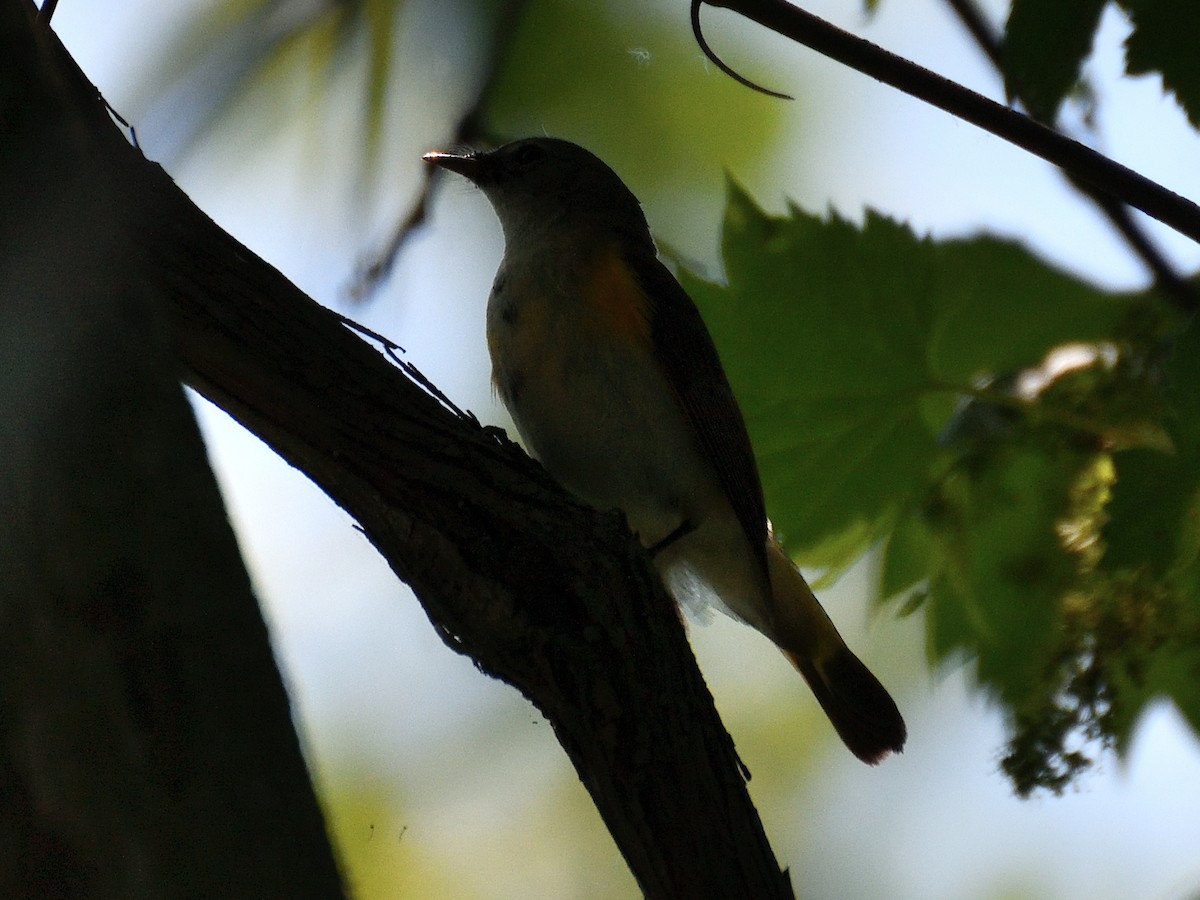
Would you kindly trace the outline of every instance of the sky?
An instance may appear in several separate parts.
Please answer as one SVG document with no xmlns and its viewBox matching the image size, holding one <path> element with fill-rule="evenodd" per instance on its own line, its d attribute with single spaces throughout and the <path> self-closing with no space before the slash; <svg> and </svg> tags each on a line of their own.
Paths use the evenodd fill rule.
<svg viewBox="0 0 1200 900">
<path fill-rule="evenodd" d="M 450 897 L 631 897 L 635 890 L 543 719 L 514 690 L 486 678 L 440 643 L 418 605 L 341 512 L 302 477 L 218 411 L 199 400 L 195 404 L 238 537 L 266 611 L 314 772 L 327 795 L 387 797 L 390 806 L 336 811 L 338 838 L 364 884 L 389 865 L 418 873 L 392 896 L 420 896 L 412 886 L 452 875 Z M 1004 744 L 1003 723 L 960 668 L 928 673 L 920 621 L 867 612 L 874 561 L 868 558 L 822 597 L 848 638 L 896 693 L 912 734 L 905 754 L 871 770 L 860 766 L 831 738 L 791 668 L 757 636 L 724 619 L 692 630 L 693 644 L 722 714 L 755 777 L 750 786 L 780 861 L 791 868 L 798 896 L 825 898 L 1062 898 L 1172 900 L 1200 896 L 1200 743 L 1167 704 L 1144 716 L 1125 762 L 1109 757 L 1064 796 L 1017 800 L 997 768 Z M 1052 261 L 1111 286 L 1140 287 L 1147 276 L 1050 167 L 962 123 L 710 8 L 704 18 L 733 54 L 754 53 L 772 62 L 772 86 L 815 83 L 801 110 L 784 115 L 771 164 L 735 173 L 766 208 L 782 210 L 785 199 L 858 219 L 871 206 L 940 237 L 986 231 L 1018 238 Z M 366 195 L 354 186 L 352 127 L 334 102 L 264 138 L 230 125 L 166 164 L 173 177 L 218 222 L 321 302 L 336 307 L 356 259 L 381 240 L 414 191 L 422 152 L 440 144 L 464 101 L 449 49 L 431 66 L 410 72 L 427 104 L 399 99 L 378 185 Z M 489 393 L 482 306 L 502 248 L 499 228 L 479 193 L 450 184 L 438 197 L 430 226 L 411 243 L 380 300 L 349 312 L 410 348 L 410 359 L 458 403 L 497 425 L 508 421 Z M 1200 197 L 1200 143 L 1153 79 L 1117 82 L 1124 22 L 1110 9 L 1091 69 L 1101 89 L 1100 149 L 1186 196 Z M 53 21 L 68 47 L 112 104 L 125 114 L 141 95 L 156 48 L 186 4 L 91 4 L 61 3 Z M 873 20 L 852 3 L 823 0 L 806 8 L 995 98 L 1000 86 L 940 5 L 932 0 L 886 0 Z M 681 200 L 662 190 L 645 199 L 655 233 L 691 257 L 712 259 L 720 218 L 721 179 Z M 432 47 L 462 41 L 429 4 L 416 3 L 409 23 Z M 1156 227 L 1155 233 L 1187 272 L 1200 265 L 1198 248 Z M 170 126 L 161 123 L 138 134 L 149 157 L 171 146 Z M 652 42 L 625 47 L 628 66 L 654 66 L 661 60 Z M 652 15 L 687 21 L 676 7 L 660 2 Z M 778 747 L 804 745 L 785 766 Z M 333 90 L 351 105 L 353 84 Z"/>
</svg>

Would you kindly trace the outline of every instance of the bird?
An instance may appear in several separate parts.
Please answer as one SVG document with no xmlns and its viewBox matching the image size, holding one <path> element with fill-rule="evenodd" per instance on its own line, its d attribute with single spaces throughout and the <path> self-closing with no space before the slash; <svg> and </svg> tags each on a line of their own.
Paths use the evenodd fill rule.
<svg viewBox="0 0 1200 900">
<path fill-rule="evenodd" d="M 491 203 L 504 234 L 504 253 L 487 301 L 486 330 L 494 386 L 528 450 L 565 488 L 599 510 L 621 509 L 676 600 L 690 606 L 698 596 L 767 636 L 800 672 L 842 741 L 856 757 L 872 765 L 904 747 L 907 727 L 890 693 L 848 647 L 802 575 L 770 533 L 761 482 L 747 428 L 712 339 L 695 304 L 660 258 L 639 201 L 611 167 L 587 149 L 563 139 L 531 136 L 484 152 L 428 152 L 423 160 L 473 181 Z"/>
</svg>

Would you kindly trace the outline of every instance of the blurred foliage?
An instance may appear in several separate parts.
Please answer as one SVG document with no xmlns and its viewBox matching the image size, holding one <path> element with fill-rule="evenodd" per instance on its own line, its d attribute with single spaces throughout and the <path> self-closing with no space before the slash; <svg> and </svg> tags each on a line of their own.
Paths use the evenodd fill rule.
<svg viewBox="0 0 1200 900">
<path fill-rule="evenodd" d="M 1124 747 L 1140 712 L 1156 697 L 1168 696 L 1200 730 L 1200 373 L 1200 335 L 1180 324 L 1153 292 L 1117 295 L 1056 270 L 1013 243 L 985 237 L 937 243 L 916 237 L 906 227 L 869 211 L 860 227 L 832 215 L 823 220 L 793 207 L 782 218 L 764 214 L 736 184 L 730 186 L 722 246 L 728 283 L 717 285 L 685 271 L 680 275 L 709 322 L 748 421 L 776 531 L 802 562 L 840 571 L 876 542 L 884 540 L 883 597 L 909 594 L 909 609 L 924 606 L 931 665 L 970 660 L 979 684 L 1005 709 L 1013 736 L 1003 766 L 1022 795 L 1040 787 L 1061 790 L 1105 746 Z"/>
<path fill-rule="evenodd" d="M 221 0 L 184 21 L 182 29 L 164 42 L 148 82 L 154 98 L 180 110 L 172 86 L 188 85 L 188 107 L 178 140 L 185 148 L 230 114 L 254 86 L 280 96 L 301 81 L 317 100 L 327 96 L 336 75 L 349 68 L 362 67 L 363 102 L 360 108 L 364 130 L 364 161 L 369 164 L 381 143 L 386 94 L 393 86 L 394 43 L 403 2 L 396 0 Z M 272 105 L 278 114 L 279 103 L 255 109 L 255 127 L 265 130 L 281 126 L 285 120 L 269 112 Z"/>
<path fill-rule="evenodd" d="M 1079 81 L 1081 67 L 1089 53 L 1106 0 L 1013 0 L 1004 37 L 1004 72 L 1009 95 L 1021 95 L 1041 115 L 1050 118 Z M 1130 17 L 1134 28 L 1126 43 L 1126 69 L 1129 75 L 1159 74 L 1166 90 L 1172 91 L 1194 127 L 1200 127 L 1200 56 L 1195 49 L 1196 35 L 1200 34 L 1200 5 L 1193 0 L 1116 0 L 1118 6 Z"/>
<path fill-rule="evenodd" d="M 666 1 L 651 4 L 620 0 L 597 4 L 576 0 L 463 0 L 452 5 L 429 0 L 220 0 L 165 43 L 152 83 L 160 101 L 177 108 L 171 85 L 189 84 L 199 89 L 189 93 L 191 123 L 180 139 L 185 147 L 237 114 L 240 128 L 267 134 L 289 123 L 282 98 L 295 98 L 298 85 L 308 90 L 310 106 L 303 113 L 321 115 L 322 104 L 344 104 L 345 96 L 330 89 L 339 78 L 354 78 L 360 119 L 363 174 L 371 175 L 373 164 L 396 137 L 386 133 L 389 97 L 404 91 L 413 65 L 445 67 L 448 91 L 463 91 L 475 104 L 467 139 L 501 141 L 546 131 L 606 150 L 606 157 L 634 179 L 657 184 L 680 179 L 681 162 L 708 159 L 745 170 L 759 162 L 785 111 L 781 104 L 749 92 L 706 65 L 687 28 L 686 8 Z M 423 17 L 437 21 L 440 31 L 477 36 L 454 48 L 462 56 L 448 59 L 428 44 L 428 34 L 413 23 Z M 250 110 L 238 105 L 252 90 L 264 91 Z M 453 134 L 429 135 L 432 142 L 453 140 Z M 411 51 L 410 58 L 396 56 L 402 45 Z M 744 63 L 753 72 L 754 58 Z"/>
<path fill-rule="evenodd" d="M 629 182 L 661 185 L 687 178 L 699 160 L 716 160 L 741 170 L 761 165 L 763 150 L 778 128 L 786 108 L 779 102 L 751 92 L 706 65 L 687 30 L 686 8 L 681 4 L 650 4 L 619 0 L 599 4 L 576 0 L 537 0 L 531 2 L 508 48 L 486 111 L 490 131 L 509 139 L 537 133 L 550 126 L 553 132 L 598 150 Z M 663 18 L 663 12 L 675 12 L 675 21 Z M 746 75 L 756 76 L 752 58 Z"/>
</svg>

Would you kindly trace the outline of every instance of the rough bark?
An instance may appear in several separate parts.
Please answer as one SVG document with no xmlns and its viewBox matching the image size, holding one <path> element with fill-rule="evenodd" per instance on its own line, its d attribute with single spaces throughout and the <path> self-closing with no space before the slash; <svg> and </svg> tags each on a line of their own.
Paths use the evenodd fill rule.
<svg viewBox="0 0 1200 900">
<path fill-rule="evenodd" d="M 287 696 L 194 420 L 178 380 L 169 316 L 154 263 L 130 229 L 122 183 L 109 177 L 109 135 L 96 132 L 95 99 L 64 83 L 52 40 L 36 38 L 23 5 L 7 0 L 0 8 L 0 507 L 0 896 L 14 898 L 341 897 L 339 875 L 292 724 Z"/>
</svg>

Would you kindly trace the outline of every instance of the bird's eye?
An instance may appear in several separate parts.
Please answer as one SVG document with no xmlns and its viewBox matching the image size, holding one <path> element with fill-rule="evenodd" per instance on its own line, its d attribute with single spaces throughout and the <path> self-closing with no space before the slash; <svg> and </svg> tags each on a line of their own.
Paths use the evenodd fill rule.
<svg viewBox="0 0 1200 900">
<path fill-rule="evenodd" d="M 535 165 L 543 159 L 545 155 L 545 150 L 537 144 L 531 143 L 526 143 L 517 148 L 513 156 L 513 162 L 517 167 L 526 168 Z"/>
</svg>

